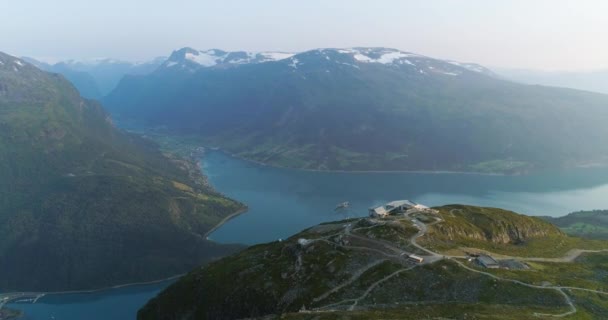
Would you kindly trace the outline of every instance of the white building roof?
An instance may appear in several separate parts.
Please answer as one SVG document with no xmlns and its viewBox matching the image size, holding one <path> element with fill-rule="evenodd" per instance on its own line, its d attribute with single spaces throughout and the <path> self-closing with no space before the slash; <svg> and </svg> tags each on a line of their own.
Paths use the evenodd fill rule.
<svg viewBox="0 0 608 320">
<path fill-rule="evenodd" d="M 387 212 L 384 206 L 380 206 L 380 207 L 373 208 L 372 210 L 373 210 L 375 214 L 380 215 L 386 215 L 387 213 Z"/>
<path fill-rule="evenodd" d="M 386 206 L 389 206 L 394 208 L 397 207 L 414 207 L 416 204 L 408 200 L 399 200 L 395 201 L 392 201 L 386 204 Z"/>
<path fill-rule="evenodd" d="M 408 200 L 398 200 L 389 202 L 384 205 L 373 208 L 370 208 L 370 214 L 372 210 L 375 215 L 383 216 L 387 215 L 396 208 L 406 208 L 404 209 L 419 208 L 417 209 L 427 208 L 426 206 L 420 205 Z"/>
</svg>

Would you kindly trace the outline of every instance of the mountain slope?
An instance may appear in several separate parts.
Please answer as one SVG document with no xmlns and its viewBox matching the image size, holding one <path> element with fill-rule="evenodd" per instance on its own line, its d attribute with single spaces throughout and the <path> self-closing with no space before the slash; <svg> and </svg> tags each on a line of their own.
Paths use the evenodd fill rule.
<svg viewBox="0 0 608 320">
<path fill-rule="evenodd" d="M 5 290 L 56 290 L 90 288 L 157 279 L 184 272 L 199 264 L 237 249 L 229 246 L 221 246 L 205 240 L 205 233 L 227 216 L 242 208 L 239 204 L 218 194 L 206 186 L 196 166 L 186 161 L 163 155 L 149 142 L 117 130 L 99 104 L 81 98 L 76 90 L 61 76 L 44 72 L 19 59 L 0 53 L 0 286 Z"/>
<path fill-rule="evenodd" d="M 89 61 L 79 61 L 73 60 L 61 61 L 54 64 L 49 64 L 38 61 L 32 58 L 22 58 L 26 61 L 43 70 L 60 74 L 67 78 L 79 91 L 82 96 L 91 99 L 99 99 L 107 94 L 114 89 L 125 75 L 145 75 L 152 72 L 165 61 L 165 58 L 161 57 L 142 63 L 135 63 L 112 59 L 101 59 Z"/>
<path fill-rule="evenodd" d="M 608 239 L 608 210 L 595 210 L 591 211 L 584 211 L 574 212 L 561 217 L 544 217 L 542 218 L 558 226 L 567 233 L 576 236 L 594 239 Z"/>
<path fill-rule="evenodd" d="M 28 62 L 42 70 L 58 73 L 62 75 L 74 85 L 82 97 L 93 99 L 99 99 L 102 95 L 97 83 L 93 77 L 93 76 L 86 72 L 73 70 L 62 64 L 51 65 L 31 58 L 23 58 L 24 61 Z"/>
<path fill-rule="evenodd" d="M 604 253 L 588 256 L 569 263 L 524 262 L 521 268 L 484 269 L 468 256 L 447 257 L 442 253 L 438 254 L 416 244 L 414 239 L 426 236 L 427 229 L 453 230 L 443 235 L 472 238 L 471 230 L 491 230 L 482 241 L 504 252 L 530 245 L 548 235 L 555 235 L 558 242 L 582 244 L 560 232 L 558 228 L 542 220 L 499 209 L 467 206 L 446 206 L 382 219 L 363 218 L 322 224 L 303 231 L 283 241 L 254 246 L 190 273 L 149 302 L 138 314 L 139 320 L 162 319 L 373 319 L 460 319 L 465 313 L 467 319 L 530 319 L 542 314 L 553 315 L 570 314 L 569 300 L 552 283 L 592 289 L 606 285 L 606 279 L 599 280 L 592 272 L 608 261 L 608 255 Z M 577 300 L 577 317 L 588 311 L 584 299 Z M 417 264 L 407 257 L 413 253 L 424 259 Z M 499 261 L 513 264 L 513 258 L 504 257 Z M 604 249 L 608 247 L 608 242 L 600 242 Z M 521 231 L 515 237 L 511 230 Z M 494 240 L 512 238 L 506 242 Z M 545 243 L 547 249 L 555 243 Z M 564 253 L 571 248 L 562 248 Z"/>
<path fill-rule="evenodd" d="M 375 170 L 452 170 L 498 172 L 521 172 L 536 167 L 572 165 L 591 162 L 606 162 L 608 146 L 598 143 L 608 132 L 603 124 L 608 118 L 608 96 L 572 90 L 516 84 L 498 79 L 488 70 L 480 66 L 440 60 L 392 49 L 378 48 L 322 49 L 291 55 L 275 55 L 273 59 L 262 59 L 258 55 L 211 50 L 202 52 L 186 48 L 175 52 L 157 71 L 147 76 L 128 77 L 103 101 L 111 112 L 122 119 L 144 121 L 150 127 L 159 126 L 178 133 L 197 135 L 207 145 L 220 147 L 241 157 L 274 165 L 310 169 Z"/>
<path fill-rule="evenodd" d="M 578 72 L 572 71 L 548 71 L 530 70 L 508 69 L 496 69 L 497 73 L 506 78 L 515 81 L 523 83 L 570 88 L 608 94 L 608 71 L 605 70 L 591 71 L 586 72 L 582 71 Z"/>
</svg>

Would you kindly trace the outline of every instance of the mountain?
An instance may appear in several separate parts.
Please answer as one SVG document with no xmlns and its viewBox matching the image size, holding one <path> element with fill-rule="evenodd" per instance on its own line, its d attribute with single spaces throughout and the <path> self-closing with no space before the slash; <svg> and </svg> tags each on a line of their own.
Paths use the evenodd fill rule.
<svg viewBox="0 0 608 320">
<path fill-rule="evenodd" d="M 60 74 L 67 78 L 79 91 L 83 97 L 94 99 L 98 99 L 106 95 L 117 86 L 122 77 L 126 75 L 144 75 L 152 72 L 166 60 L 163 56 L 150 61 L 138 63 L 124 61 L 113 59 L 99 59 L 87 61 L 69 60 L 56 63 L 51 65 L 31 58 L 22 58 L 26 61 L 43 70 Z"/>
<path fill-rule="evenodd" d="M 218 50 L 199 51 L 186 48 L 174 52 L 169 59 L 154 72 L 145 76 L 126 76 L 117 88 L 103 100 L 105 106 L 120 120 L 140 120 L 150 128 L 164 128 L 172 133 L 199 137 L 202 144 L 221 148 L 237 156 L 276 166 L 321 170 L 444 170 L 513 173 L 525 172 L 532 169 L 607 162 L 608 146 L 598 142 L 608 135 L 608 96 L 573 90 L 520 84 L 502 80 L 489 70 L 479 65 L 440 60 L 393 49 L 379 48 L 321 49 L 296 54 L 229 52 Z"/>
<path fill-rule="evenodd" d="M 40 69 L 61 74 L 75 86 L 81 95 L 86 98 L 95 99 L 101 98 L 102 95 L 98 85 L 95 79 L 92 75 L 86 72 L 74 70 L 63 64 L 52 65 L 29 58 L 23 58 L 23 60 L 28 62 Z"/>
<path fill-rule="evenodd" d="M 228 216 L 241 209 L 243 205 L 224 197 L 207 186 L 196 164 L 161 152 L 153 143 L 115 128 L 109 116 L 97 102 L 81 98 L 76 89 L 61 75 L 44 72 L 20 59 L 0 53 L 0 286 L 3 291 L 49 291 L 104 287 L 112 285 L 158 279 L 185 272 L 200 264 L 241 248 L 219 245 L 206 240 L 206 233 Z"/>
<path fill-rule="evenodd" d="M 574 212 L 561 217 L 541 217 L 558 226 L 567 233 L 571 235 L 594 239 L 608 239 L 608 210 L 595 210 L 591 211 L 584 211 Z"/>
<path fill-rule="evenodd" d="M 607 253 L 589 251 L 572 257 L 573 261 L 559 258 L 574 248 L 608 248 L 608 242 L 583 240 L 566 236 L 557 227 L 540 219 L 494 208 L 453 205 L 430 209 L 414 210 L 385 218 L 362 218 L 326 223 L 307 229 L 285 240 L 255 246 L 191 272 L 150 301 L 138 314 L 138 320 L 239 319 L 531 319 L 542 316 L 577 316 L 592 319 L 605 317 L 608 309 L 604 297 L 596 298 L 583 290 L 599 290 L 608 283 L 605 278 L 598 278 L 593 270 L 603 268 L 608 259 Z M 443 242 L 449 238 L 457 239 L 456 243 Z"/>
<path fill-rule="evenodd" d="M 237 65 L 252 64 L 282 60 L 293 57 L 295 53 L 279 52 L 263 52 L 257 53 L 241 51 L 232 52 L 228 52 L 218 49 L 214 49 L 202 51 L 189 48 L 183 48 L 172 53 L 170 57 L 161 66 L 161 68 L 174 70 L 179 69 L 186 71 L 194 71 L 200 68 L 211 67 L 225 67 Z"/>
<path fill-rule="evenodd" d="M 499 68 L 494 70 L 503 77 L 511 80 L 529 84 L 562 87 L 608 94 L 608 70 L 599 71 L 578 72 L 570 71 L 546 71 L 532 70 L 510 69 Z"/>
</svg>

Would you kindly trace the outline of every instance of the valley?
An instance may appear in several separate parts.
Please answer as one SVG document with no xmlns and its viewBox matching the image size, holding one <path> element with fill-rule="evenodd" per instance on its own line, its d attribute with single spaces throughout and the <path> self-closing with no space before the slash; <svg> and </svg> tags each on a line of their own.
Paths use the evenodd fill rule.
<svg viewBox="0 0 608 320">
<path fill-rule="evenodd" d="M 245 214 L 237 216 L 209 235 L 211 239 L 225 243 L 245 243 L 253 245 L 287 238 L 305 228 L 335 220 L 365 217 L 369 208 L 391 200 L 406 197 L 420 203 L 436 206 L 463 201 L 479 205 L 498 207 L 541 215 L 551 214 L 557 216 L 580 209 L 582 204 L 592 207 L 608 207 L 604 196 L 603 181 L 608 181 L 608 173 L 600 169 L 591 169 L 522 176 L 402 173 L 398 175 L 383 173 L 347 173 L 311 172 L 262 166 L 230 157 L 218 151 L 207 150 L 201 159 L 201 167 L 210 185 L 223 194 L 247 204 L 248 210 Z M 23 310 L 35 320 L 44 319 L 53 314 L 68 320 L 77 320 L 84 315 L 93 320 L 106 320 L 109 313 L 95 313 L 98 308 L 108 309 L 108 304 L 115 306 L 113 313 L 114 317 L 127 319 L 135 317 L 136 311 L 146 302 L 172 283 L 165 283 L 145 290 L 135 287 L 106 291 L 95 294 L 70 295 L 60 296 L 47 295 L 33 305 L 23 304 L 9 304 L 10 308 Z M 442 308 L 432 303 L 428 304 L 400 304 L 414 314 L 433 314 Z M 500 251 L 487 248 L 495 257 L 520 256 L 518 251 Z M 449 305 L 448 309 L 466 312 L 481 312 L 479 307 Z M 77 304 L 80 311 L 72 316 L 61 307 L 65 304 Z M 463 251 L 451 252 L 449 247 L 437 251 L 441 255 L 466 256 Z M 346 210 L 335 212 L 335 204 L 346 200 L 350 201 L 350 207 Z M 552 257 L 563 257 L 572 248 L 564 247 Z M 539 264 L 557 275 L 561 272 L 550 264 Z M 489 314 L 498 310 L 491 306 L 483 306 L 483 310 Z M 306 314 L 289 314 L 289 318 L 305 318 Z M 180 154 L 189 155 L 191 148 L 184 146 Z M 399 250 L 425 254 L 413 248 L 404 249 Z M 411 229 L 405 240 L 418 230 Z M 369 318 L 369 313 L 362 313 L 361 319 Z M 573 278 L 573 283 L 579 280 L 590 283 L 582 278 Z M 360 311 L 351 311 L 354 319 Z M 417 243 L 424 243 L 423 239 L 418 238 Z M 377 313 L 389 316 L 390 312 Z M 507 278 L 518 279 L 509 274 Z M 527 282 L 531 279 L 518 278 Z M 252 234 L 252 228 L 259 231 Z M 518 308 L 512 312 L 522 312 Z M 388 254 L 396 254 L 389 250 Z"/>
<path fill-rule="evenodd" d="M 0 182 L 0 286 L 3 291 L 36 292 L 94 289 L 127 283 L 152 281 L 183 273 L 200 264 L 241 249 L 240 245 L 220 245 L 206 240 L 204 236 L 226 217 L 243 209 L 243 205 L 218 193 L 207 185 L 197 166 L 190 159 L 161 152 L 155 143 L 116 128 L 102 106 L 95 101 L 83 99 L 72 85 L 61 76 L 45 72 L 20 59 L 0 53 Z"/>
<path fill-rule="evenodd" d="M 0 52 L 0 320 L 597 320 L 608 319 L 608 62 L 608 44 L 601 40 L 608 31 L 608 2 L 440 0 L 332 1 L 197 1 L 10 1 L 0 8 L 0 30 L 4 30 Z"/>
<path fill-rule="evenodd" d="M 124 122 L 134 122 L 161 135 L 183 136 L 205 146 L 216 147 L 241 158 L 279 167 L 327 171 L 448 171 L 517 174 L 606 163 L 608 150 L 589 142 L 605 135 L 603 123 L 608 117 L 605 107 L 608 96 L 584 91 L 521 84 L 504 80 L 483 66 L 438 59 L 396 49 L 355 47 L 351 48 L 324 48 L 295 53 L 256 53 L 237 51 L 182 49 L 174 51 L 156 71 L 144 76 L 128 76 L 102 101 L 115 118 Z"/>
</svg>

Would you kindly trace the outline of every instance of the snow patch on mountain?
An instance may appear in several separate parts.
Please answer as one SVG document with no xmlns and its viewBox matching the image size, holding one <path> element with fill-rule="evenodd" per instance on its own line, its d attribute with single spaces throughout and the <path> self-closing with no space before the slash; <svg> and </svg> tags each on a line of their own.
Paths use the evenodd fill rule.
<svg viewBox="0 0 608 320">
<path fill-rule="evenodd" d="M 481 73 L 484 73 L 489 71 L 484 67 L 480 65 L 472 63 L 463 63 L 455 61 L 445 61 L 453 65 L 455 65 L 466 69 L 470 71 Z"/>
<path fill-rule="evenodd" d="M 391 64 L 395 62 L 395 60 L 397 60 L 403 58 L 411 57 L 411 54 L 409 54 L 401 52 L 390 52 L 392 53 L 388 53 L 384 54 L 379 58 L 375 60 L 376 62 L 384 64 Z"/>
<path fill-rule="evenodd" d="M 294 70 L 303 71 L 301 66 L 305 63 L 313 67 L 320 63 L 338 64 L 345 65 L 355 68 L 360 68 L 364 64 L 375 64 L 411 69 L 415 72 L 422 75 L 435 75 L 460 76 L 470 71 L 481 73 L 491 73 L 487 68 L 471 63 L 463 63 L 436 59 L 417 54 L 411 53 L 389 48 L 374 48 L 356 47 L 354 48 L 328 48 L 311 50 L 299 53 L 277 52 L 270 51 L 260 52 L 235 51 L 229 52 L 217 49 L 202 51 L 189 48 L 184 48 L 175 52 L 164 64 L 164 68 L 179 66 L 184 70 L 194 72 L 200 68 L 215 67 L 236 67 L 240 65 L 280 62 Z"/>
<path fill-rule="evenodd" d="M 262 52 L 258 54 L 260 55 L 267 59 L 267 60 L 264 61 L 278 61 L 286 59 L 293 57 L 296 53 L 276 52 Z"/>
<path fill-rule="evenodd" d="M 278 52 L 248 52 L 242 51 L 228 52 L 216 49 L 201 51 L 188 48 L 185 48 L 174 53 L 165 64 L 165 67 L 171 67 L 177 64 L 182 64 L 185 60 L 201 67 L 212 67 L 218 65 L 237 65 L 259 63 L 284 60 L 293 57 L 296 53 Z M 184 67 L 188 66 L 192 67 L 192 64 L 187 64 L 182 66 Z"/>
<path fill-rule="evenodd" d="M 292 58 L 291 61 L 292 62 L 288 65 L 295 69 L 297 69 L 299 61 L 297 58 Z"/>
<path fill-rule="evenodd" d="M 185 58 L 198 64 L 204 66 L 208 67 L 216 65 L 223 57 L 220 57 L 213 55 L 214 51 L 207 53 L 209 52 L 207 52 L 200 51 L 196 53 L 188 52 L 185 54 Z"/>
<path fill-rule="evenodd" d="M 343 62 L 337 62 L 340 64 L 352 67 L 358 69 L 360 69 L 360 67 L 354 64 Z"/>
<path fill-rule="evenodd" d="M 422 57 L 420 55 L 404 52 L 399 51 L 394 49 L 376 49 L 372 48 L 368 49 L 364 48 L 350 48 L 346 49 L 338 49 L 337 51 L 338 53 L 351 55 L 356 60 L 360 62 L 367 63 L 394 64 L 406 64 L 413 65 L 415 64 L 406 58 Z"/>
</svg>

